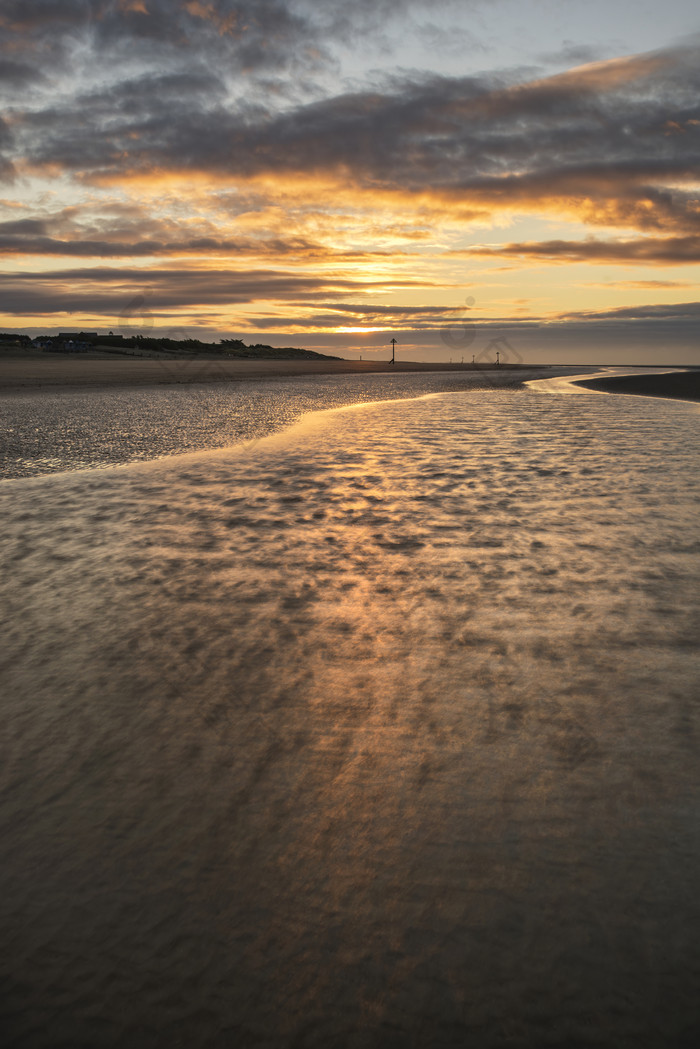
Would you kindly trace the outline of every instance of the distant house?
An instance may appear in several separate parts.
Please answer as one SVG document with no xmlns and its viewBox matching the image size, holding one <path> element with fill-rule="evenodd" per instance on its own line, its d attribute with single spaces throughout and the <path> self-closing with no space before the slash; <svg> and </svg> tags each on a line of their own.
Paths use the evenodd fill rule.
<svg viewBox="0 0 700 1049">
<path fill-rule="evenodd" d="M 97 340 L 99 336 L 97 332 L 84 332 L 60 332 L 56 338 L 60 340 L 75 341 L 86 341 Z"/>
<path fill-rule="evenodd" d="M 84 340 L 78 337 L 74 338 L 70 337 L 69 333 L 62 333 L 58 336 L 54 337 L 39 337 L 33 340 L 33 345 L 47 352 L 64 353 L 84 353 L 88 352 L 93 348 L 91 343 Z"/>
</svg>

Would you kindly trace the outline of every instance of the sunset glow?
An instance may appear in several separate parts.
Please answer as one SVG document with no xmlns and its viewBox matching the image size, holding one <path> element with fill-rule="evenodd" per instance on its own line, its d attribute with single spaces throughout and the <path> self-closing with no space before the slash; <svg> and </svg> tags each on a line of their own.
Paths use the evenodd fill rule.
<svg viewBox="0 0 700 1049">
<path fill-rule="evenodd" d="M 12 0 L 2 6 L 0 74 L 5 100 L 0 126 L 0 249 L 4 255 L 0 326 L 31 333 L 65 329 L 118 330 L 293 344 L 347 356 L 385 354 L 388 331 L 413 359 L 447 360 L 451 351 L 444 332 L 467 324 L 472 342 L 507 337 L 529 361 L 698 362 L 700 230 L 700 70 L 696 6 L 681 0 L 665 5 L 662 31 L 655 5 L 593 0 L 585 21 L 574 3 L 551 7 L 537 2 L 394 3 L 216 0 L 212 2 L 73 0 L 30 4 Z"/>
</svg>

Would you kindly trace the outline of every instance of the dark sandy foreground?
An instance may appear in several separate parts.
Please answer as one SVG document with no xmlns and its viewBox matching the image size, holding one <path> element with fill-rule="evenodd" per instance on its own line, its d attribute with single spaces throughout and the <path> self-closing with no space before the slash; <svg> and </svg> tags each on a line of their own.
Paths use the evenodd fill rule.
<svg viewBox="0 0 700 1049">
<path fill-rule="evenodd" d="M 592 389 L 612 393 L 622 393 L 691 400 L 696 401 L 700 400 L 700 370 L 694 371 L 617 376 L 580 381 L 576 384 Z"/>
<path fill-rule="evenodd" d="M 682 403 L 585 395 L 473 395 L 390 401 L 311 415 L 264 441 L 118 469 L 67 472 L 0 483 L 1 772 L 0 777 L 0 1036 L 1 1049 L 696 1049 L 700 1044 L 700 808 L 697 652 L 700 573 L 695 540 L 700 483 L 695 413 Z"/>
<path fill-rule="evenodd" d="M 202 383 L 292 376 L 414 372 L 459 371 L 481 374 L 512 376 L 515 381 L 533 377 L 533 372 L 551 375 L 550 369 L 507 367 L 496 368 L 410 362 L 398 362 L 394 365 L 388 362 L 345 360 L 194 360 L 165 360 L 122 358 L 99 359 L 91 358 L 64 358 L 53 355 L 45 357 L 0 357 L 0 392 L 42 387 L 64 386 L 75 387 L 120 385 L 133 386 L 181 383 Z"/>
</svg>

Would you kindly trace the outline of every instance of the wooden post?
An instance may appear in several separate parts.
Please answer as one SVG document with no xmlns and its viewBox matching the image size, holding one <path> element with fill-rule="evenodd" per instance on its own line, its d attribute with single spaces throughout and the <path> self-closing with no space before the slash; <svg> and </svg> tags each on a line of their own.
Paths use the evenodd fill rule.
<svg viewBox="0 0 700 1049">
<path fill-rule="evenodd" d="M 392 338 L 391 342 L 392 346 L 392 356 L 391 363 L 394 364 L 395 362 L 395 351 L 396 339 Z"/>
</svg>

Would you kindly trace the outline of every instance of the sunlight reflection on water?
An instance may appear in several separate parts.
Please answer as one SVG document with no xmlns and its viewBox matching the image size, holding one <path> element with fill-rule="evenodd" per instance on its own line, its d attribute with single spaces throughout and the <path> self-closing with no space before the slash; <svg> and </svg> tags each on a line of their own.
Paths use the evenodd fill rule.
<svg viewBox="0 0 700 1049">
<path fill-rule="evenodd" d="M 444 395 L 316 415 L 251 447 L 103 471 L 3 483 L 5 753 L 2 786 L 0 911 L 6 959 L 8 1045 L 175 1046 L 396 1046 L 687 1045 L 698 1026 L 699 923 L 697 802 L 698 418 L 694 405 L 594 395 L 555 398 L 531 390 Z"/>
</svg>

